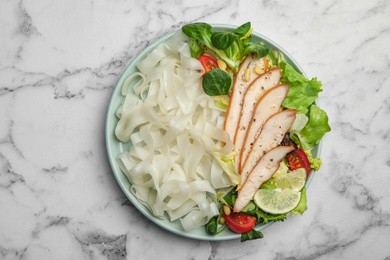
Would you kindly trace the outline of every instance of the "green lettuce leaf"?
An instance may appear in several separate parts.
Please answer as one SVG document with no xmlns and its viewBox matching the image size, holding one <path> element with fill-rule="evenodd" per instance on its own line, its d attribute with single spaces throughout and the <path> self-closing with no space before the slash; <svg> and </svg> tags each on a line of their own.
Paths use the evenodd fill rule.
<svg viewBox="0 0 390 260">
<path fill-rule="evenodd" d="M 212 152 L 213 156 L 217 161 L 221 167 L 225 172 L 228 176 L 233 186 L 238 186 L 238 189 L 241 185 L 241 176 L 236 172 L 234 162 L 234 158 L 236 154 L 235 152 L 231 152 L 230 154 L 226 155 L 221 154 L 217 152 Z"/>
<path fill-rule="evenodd" d="M 312 153 L 310 150 L 304 150 L 304 151 L 306 154 L 310 163 L 311 168 L 312 168 L 317 171 L 319 170 L 322 164 L 322 162 L 320 158 L 313 158 Z"/>
<path fill-rule="evenodd" d="M 298 113 L 306 114 L 308 110 L 307 108 L 318 98 L 320 92 L 322 92 L 322 83 L 315 78 L 310 80 L 297 71 L 289 64 L 287 62 L 281 53 L 275 50 L 273 50 L 266 56 L 271 68 L 277 66 L 281 68 L 282 74 L 281 83 L 286 83 L 290 85 L 290 89 L 288 94 L 282 105 L 286 108 L 292 109 L 296 109 Z"/>
<path fill-rule="evenodd" d="M 303 149 L 304 150 L 308 150 L 312 149 L 315 145 L 319 143 L 325 133 L 326 133 L 332 130 L 328 123 L 328 117 L 325 111 L 314 105 L 310 105 L 309 120 L 305 127 L 300 131 L 299 135 L 300 139 L 300 143 Z"/>
<path fill-rule="evenodd" d="M 197 41 L 198 40 L 192 40 L 190 46 L 191 56 L 197 59 L 204 54 L 204 49 L 200 47 L 200 46 Z"/>
<path fill-rule="evenodd" d="M 198 41 L 203 44 L 218 55 L 221 59 L 225 61 L 227 65 L 231 68 L 233 72 L 237 72 L 241 63 L 250 52 L 256 52 L 259 58 L 268 54 L 269 48 L 261 44 L 254 44 L 250 43 L 251 39 L 251 23 L 247 22 L 236 29 L 228 32 L 212 32 L 212 26 L 206 23 L 194 23 L 183 26 L 182 31 L 188 36 Z"/>
<path fill-rule="evenodd" d="M 304 187 L 301 191 L 301 199 L 296 208 L 293 210 L 291 212 L 292 215 L 302 215 L 307 209 L 308 208 L 307 205 L 306 188 Z"/>
<path fill-rule="evenodd" d="M 218 108 L 226 110 L 229 104 L 229 98 L 222 97 L 218 96 L 215 96 L 214 99 L 216 102 L 215 104 Z"/>
</svg>

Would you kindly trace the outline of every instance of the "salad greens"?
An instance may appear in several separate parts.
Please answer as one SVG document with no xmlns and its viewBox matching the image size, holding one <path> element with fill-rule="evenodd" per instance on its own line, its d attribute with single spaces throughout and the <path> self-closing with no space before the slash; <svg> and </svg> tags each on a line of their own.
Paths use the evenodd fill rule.
<svg viewBox="0 0 390 260">
<path fill-rule="evenodd" d="M 269 50 L 266 46 L 259 44 L 251 44 L 251 25 L 249 21 L 236 29 L 229 32 L 212 32 L 212 26 L 206 23 L 194 23 L 183 26 L 182 31 L 188 36 L 199 42 L 197 46 L 193 40 L 191 44 L 191 53 L 195 58 L 199 58 L 201 52 L 199 49 L 200 44 L 203 44 L 221 58 L 232 69 L 233 73 L 237 72 L 241 63 L 249 53 L 256 52 L 259 58 L 268 54 Z"/>
<path fill-rule="evenodd" d="M 290 89 L 288 94 L 286 98 L 283 103 L 283 107 L 291 109 L 296 109 L 298 113 L 307 113 L 309 107 L 318 97 L 320 92 L 322 92 L 321 85 L 322 87 L 322 83 L 315 78 L 309 80 L 296 70 L 286 61 L 281 53 L 275 50 L 274 50 L 267 55 L 267 59 L 272 67 L 279 67 L 282 71 L 282 76 L 281 83 L 286 83 L 290 85 Z"/>
<path fill-rule="evenodd" d="M 196 40 L 192 40 L 190 45 L 191 55 L 192 57 L 197 59 L 204 54 L 204 49 L 200 47 L 200 46 Z"/>
<path fill-rule="evenodd" d="M 274 50 L 267 55 L 267 59 L 272 66 L 280 67 L 282 71 L 281 83 L 286 83 L 290 85 L 290 89 L 282 105 L 286 108 L 291 109 L 296 109 L 298 113 L 306 114 L 308 113 L 309 120 L 302 130 L 297 135 L 296 133 L 291 135 L 292 140 L 305 150 L 309 150 L 319 143 L 325 133 L 329 132 L 331 129 L 328 123 L 328 117 L 325 111 L 314 105 L 313 103 L 318 97 L 320 92 L 322 92 L 322 83 L 315 78 L 309 80 L 296 70 L 286 61 L 281 53 L 275 50 Z"/>
<path fill-rule="evenodd" d="M 210 96 L 215 96 L 226 95 L 230 93 L 231 91 L 232 83 L 232 79 L 230 75 L 224 71 L 220 69 L 213 69 L 204 75 L 204 77 L 202 83 L 203 88 L 206 94 Z"/>
<path fill-rule="evenodd" d="M 291 87 L 282 105 L 282 109 L 295 109 L 299 119 L 291 129 L 288 139 L 297 147 L 303 150 L 306 155 L 312 169 L 318 170 L 322 164 L 321 158 L 313 158 L 311 151 L 315 145 L 319 143 L 324 135 L 331 130 L 326 112 L 313 104 L 322 90 L 322 83 L 315 78 L 309 80 L 286 61 L 282 54 L 276 50 L 271 50 L 260 43 L 252 44 L 252 29 L 249 21 L 236 29 L 222 32 L 213 31 L 212 26 L 206 23 L 194 23 L 183 26 L 182 31 L 192 39 L 190 47 L 192 57 L 202 59 L 207 49 L 212 51 L 218 58 L 224 61 L 230 70 L 230 74 L 223 70 L 214 67 L 206 71 L 202 83 L 205 93 L 214 97 L 217 106 L 225 110 L 229 103 L 229 94 L 232 88 L 232 79 L 239 69 L 242 62 L 249 53 L 256 53 L 258 58 L 266 56 L 268 68 L 279 67 L 283 73 L 280 83 L 286 83 Z M 288 215 L 302 215 L 307 209 L 306 186 L 301 189 L 301 197 L 297 206 L 292 210 L 284 214 L 271 214 L 263 211 L 252 200 L 241 213 L 256 217 L 256 224 L 263 224 L 273 221 L 284 221 Z M 235 187 L 225 196 L 225 192 L 218 192 L 216 196 L 219 202 L 232 208 L 236 200 L 241 180 L 235 170 L 234 161 L 235 151 L 227 156 L 223 156 L 217 153 L 212 154 L 231 179 Z M 219 222 L 225 216 L 221 207 L 220 214 L 210 219 L 206 226 L 207 233 L 215 235 L 221 232 L 227 225 Z M 274 181 L 276 176 L 284 174 L 292 170 L 292 166 L 286 158 L 281 163 L 278 170 L 271 179 L 261 185 L 261 189 L 277 189 Z M 241 235 L 241 241 L 251 240 L 264 237 L 260 231 L 252 230 Z"/>
</svg>

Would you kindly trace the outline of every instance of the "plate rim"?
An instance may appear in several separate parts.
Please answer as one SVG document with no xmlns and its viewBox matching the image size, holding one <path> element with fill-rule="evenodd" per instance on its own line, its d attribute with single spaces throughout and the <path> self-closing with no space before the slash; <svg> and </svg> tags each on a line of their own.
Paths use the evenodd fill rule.
<svg viewBox="0 0 390 260">
<path fill-rule="evenodd" d="M 164 35 L 151 43 L 137 54 L 125 68 L 121 74 L 112 92 L 109 103 L 107 108 L 105 124 L 105 131 L 104 136 L 107 156 L 109 160 L 110 167 L 118 185 L 119 185 L 122 191 L 133 206 L 152 222 L 161 228 L 180 236 L 199 240 L 210 241 L 222 241 L 226 240 L 237 239 L 242 235 L 231 232 L 231 235 L 221 237 L 217 235 L 213 236 L 206 233 L 207 236 L 202 236 L 195 234 L 186 232 L 183 230 L 179 230 L 161 222 L 162 219 L 155 217 L 146 207 L 142 205 L 126 186 L 119 177 L 119 174 L 125 175 L 118 167 L 116 163 L 116 156 L 114 156 L 112 147 L 113 145 L 110 140 L 113 134 L 110 123 L 113 118 L 116 118 L 116 111 L 119 107 L 113 107 L 114 103 L 116 102 L 115 97 L 122 87 L 121 85 L 129 73 L 128 72 L 131 68 L 136 67 L 137 62 L 160 44 L 164 42 L 178 31 L 182 29 L 180 28 Z M 284 48 L 267 37 L 257 32 L 253 31 L 252 34 L 268 44 L 265 45 L 273 48 L 269 49 L 276 49 L 281 52 L 289 64 L 293 66 L 307 78 L 307 76 L 299 64 Z M 234 29 L 238 27 L 230 24 L 209 24 L 215 29 Z M 315 175 L 316 171 L 312 169 L 306 184 L 305 187 L 308 188 Z M 276 222 L 268 222 L 255 229 L 261 231 L 275 223 Z M 316 157 L 320 157 L 322 146 L 322 139 L 316 146 L 317 152 Z M 318 100 L 314 100 L 314 104 L 320 108 Z M 118 139 L 117 143 L 121 143 Z"/>
</svg>

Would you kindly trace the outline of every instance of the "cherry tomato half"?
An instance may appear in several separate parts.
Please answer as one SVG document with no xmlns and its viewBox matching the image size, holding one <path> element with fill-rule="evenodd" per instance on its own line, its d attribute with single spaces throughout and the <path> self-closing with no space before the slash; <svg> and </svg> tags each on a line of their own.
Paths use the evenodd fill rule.
<svg viewBox="0 0 390 260">
<path fill-rule="evenodd" d="M 207 55 L 203 55 L 198 58 L 198 59 L 204 68 L 206 73 L 213 69 L 218 68 L 219 68 L 218 63 L 211 57 Z"/>
<path fill-rule="evenodd" d="M 309 175 L 311 167 L 310 168 L 310 163 L 306 154 L 303 150 L 298 148 L 294 152 L 287 154 L 291 170 L 295 170 L 301 168 L 305 168 L 307 173 L 307 177 Z"/>
<path fill-rule="evenodd" d="M 242 215 L 239 213 L 234 212 L 229 215 L 224 215 L 226 223 L 230 230 L 236 233 L 243 234 L 243 233 L 247 233 L 253 229 L 256 223 L 256 218 L 250 215 Z"/>
</svg>

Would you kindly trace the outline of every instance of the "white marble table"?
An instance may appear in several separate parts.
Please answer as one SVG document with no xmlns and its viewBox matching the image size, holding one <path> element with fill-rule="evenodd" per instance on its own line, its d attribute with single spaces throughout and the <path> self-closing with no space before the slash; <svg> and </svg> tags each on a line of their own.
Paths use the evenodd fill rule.
<svg viewBox="0 0 390 260">
<path fill-rule="evenodd" d="M 390 100 L 390 1 L 236 1 L 172 1 L 168 3 L 149 1 L 81 1 L 49 0 L 21 1 L 2 0 L 0 4 L 0 259 L 245 259 L 250 258 L 262 259 L 390 259 Z M 295 57 L 310 78 L 317 76 L 323 83 L 324 92 L 319 97 L 320 106 L 329 114 L 332 131 L 325 136 L 322 152 L 323 166 L 308 189 L 309 209 L 305 214 L 271 226 L 264 231 L 264 239 L 242 243 L 238 240 L 218 242 L 198 241 L 171 234 L 144 218 L 126 198 L 114 179 L 107 159 L 104 138 L 106 110 L 115 84 L 128 63 L 147 45 L 167 33 L 180 28 L 185 24 L 198 21 L 239 25 L 250 20 L 256 31 L 275 41 Z"/>
</svg>

